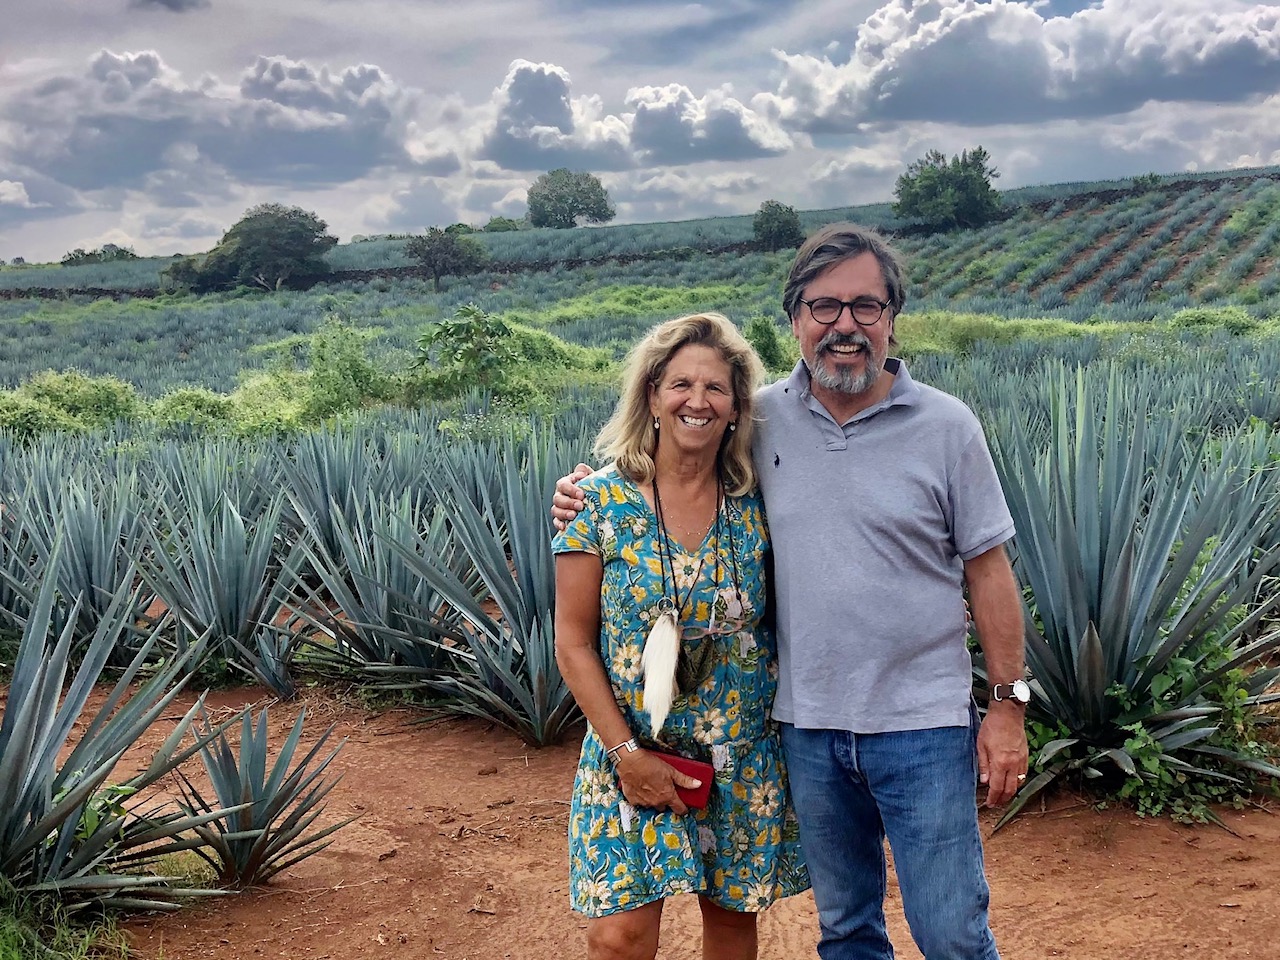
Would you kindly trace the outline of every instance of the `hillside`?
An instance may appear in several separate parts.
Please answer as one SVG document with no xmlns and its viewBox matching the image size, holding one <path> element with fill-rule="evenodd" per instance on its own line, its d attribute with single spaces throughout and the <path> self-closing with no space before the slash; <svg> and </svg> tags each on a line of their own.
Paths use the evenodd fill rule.
<svg viewBox="0 0 1280 960">
<path fill-rule="evenodd" d="M 448 281 L 440 294 L 405 259 L 402 240 L 384 238 L 345 244 L 330 252 L 336 275 L 310 291 L 267 294 L 242 290 L 200 297 L 163 292 L 159 280 L 168 258 L 69 267 L 0 268 L 0 387 L 9 387 L 50 366 L 121 376 L 152 396 L 185 384 L 231 390 L 240 372 L 292 354 L 298 340 L 335 314 L 371 331 L 383 356 L 406 356 L 424 325 L 473 301 L 489 312 L 546 329 L 571 342 L 621 351 L 654 320 L 697 309 L 717 309 L 741 321 L 760 315 L 780 320 L 778 287 L 791 253 L 765 254 L 751 249 L 751 217 L 477 235 L 494 257 L 492 270 Z M 1143 321 L 1189 306 L 1237 304 L 1261 320 L 1280 312 L 1280 167 L 1146 182 L 1067 184 L 1008 191 L 1003 220 L 977 230 L 931 233 L 918 224 L 896 220 L 888 203 L 804 213 L 805 228 L 840 219 L 856 219 L 888 231 L 910 260 L 909 311 L 952 310 L 1012 317 L 1046 317 L 1078 322 Z"/>
</svg>

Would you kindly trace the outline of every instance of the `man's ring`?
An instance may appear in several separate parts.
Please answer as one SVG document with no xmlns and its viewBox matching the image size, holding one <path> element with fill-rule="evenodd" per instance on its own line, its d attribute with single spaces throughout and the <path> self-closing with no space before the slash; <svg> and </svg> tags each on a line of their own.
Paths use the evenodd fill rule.
<svg viewBox="0 0 1280 960">
<path fill-rule="evenodd" d="M 1023 773 L 1018 775 L 1016 779 L 1020 782 L 1024 782 L 1027 778 L 1027 774 Z"/>
</svg>

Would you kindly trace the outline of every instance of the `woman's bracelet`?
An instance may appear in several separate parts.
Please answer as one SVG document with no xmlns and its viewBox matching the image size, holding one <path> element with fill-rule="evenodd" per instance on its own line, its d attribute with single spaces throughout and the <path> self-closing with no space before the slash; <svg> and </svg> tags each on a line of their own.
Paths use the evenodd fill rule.
<svg viewBox="0 0 1280 960">
<path fill-rule="evenodd" d="M 616 765 L 624 752 L 629 754 L 638 751 L 640 748 L 637 742 L 633 737 L 624 742 L 606 750 L 606 754 L 610 761 Z"/>
</svg>

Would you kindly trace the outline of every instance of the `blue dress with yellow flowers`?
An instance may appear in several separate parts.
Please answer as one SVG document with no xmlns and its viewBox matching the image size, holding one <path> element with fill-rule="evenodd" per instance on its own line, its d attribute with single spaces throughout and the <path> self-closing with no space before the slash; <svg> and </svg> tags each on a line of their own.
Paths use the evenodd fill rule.
<svg viewBox="0 0 1280 960">
<path fill-rule="evenodd" d="M 686 696 L 677 694 L 657 745 L 712 762 L 716 772 L 708 805 L 683 815 L 627 803 L 601 739 L 589 728 L 581 750 L 569 821 L 570 897 L 572 908 L 592 918 L 630 909 L 679 893 L 699 893 L 731 911 L 754 912 L 808 887 L 777 729 L 770 716 L 777 670 L 772 638 L 760 623 L 765 600 L 764 559 L 770 545 L 761 502 L 757 494 L 727 498 L 717 534 L 715 524 L 698 550 L 689 552 L 670 539 L 675 578 L 683 605 L 682 644 L 696 652 L 701 644 L 713 644 L 708 678 Z M 664 590 L 657 518 L 635 484 L 610 467 L 582 481 L 585 509 L 553 543 L 554 552 L 590 552 L 602 559 L 600 653 L 621 710 L 641 744 L 652 744 L 649 716 L 643 707 L 641 652 Z"/>
</svg>

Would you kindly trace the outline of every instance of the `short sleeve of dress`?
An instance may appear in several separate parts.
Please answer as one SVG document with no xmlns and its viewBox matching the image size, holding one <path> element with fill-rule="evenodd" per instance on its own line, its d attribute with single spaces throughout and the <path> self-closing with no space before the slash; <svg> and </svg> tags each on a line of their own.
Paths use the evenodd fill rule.
<svg viewBox="0 0 1280 960">
<path fill-rule="evenodd" d="M 555 535 L 552 542 L 552 550 L 555 554 L 575 552 L 584 552 L 599 556 L 603 553 L 600 541 L 599 529 L 600 513 L 600 500 L 593 482 L 594 477 L 589 477 L 580 484 L 583 491 L 584 509 L 566 528 Z"/>
</svg>

